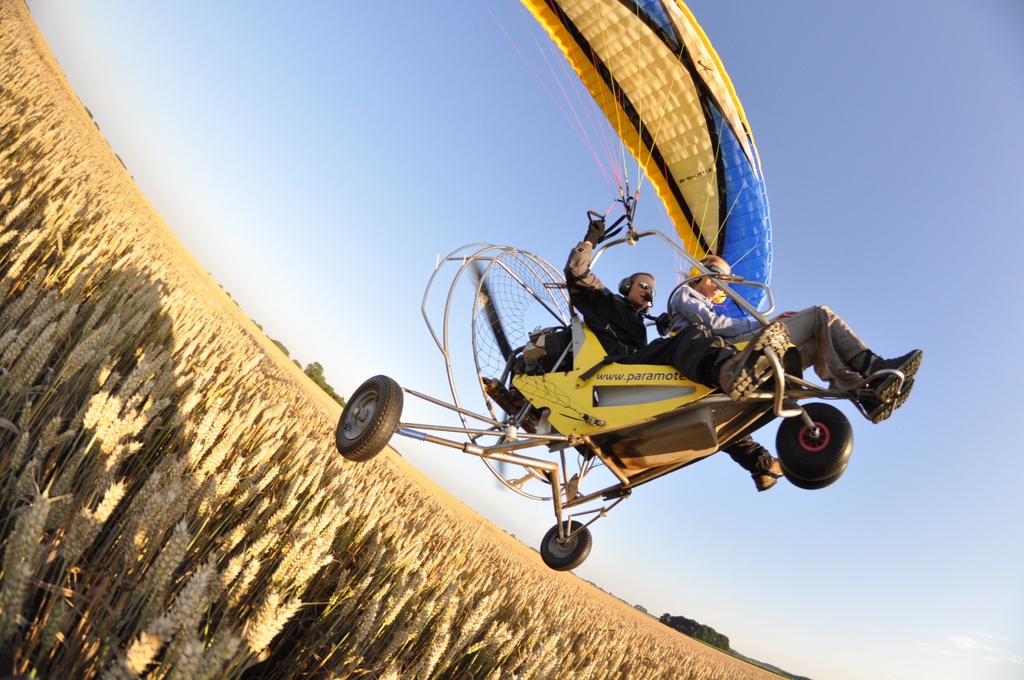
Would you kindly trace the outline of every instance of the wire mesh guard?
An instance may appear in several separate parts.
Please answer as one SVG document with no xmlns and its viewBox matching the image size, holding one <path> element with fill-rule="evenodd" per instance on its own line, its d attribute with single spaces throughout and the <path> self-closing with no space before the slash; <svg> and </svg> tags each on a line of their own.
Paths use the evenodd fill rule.
<svg viewBox="0 0 1024 680">
<path fill-rule="evenodd" d="M 454 412 L 462 422 L 462 428 L 421 424 L 415 426 L 430 431 L 466 434 L 468 443 L 435 437 L 431 440 L 478 455 L 502 485 L 529 499 L 549 501 L 558 493 L 562 504 L 577 497 L 578 484 L 601 460 L 585 454 L 546 421 L 546 408 L 535 408 L 512 383 L 516 374 L 536 375 L 543 384 L 547 374 L 572 369 L 572 320 L 569 299 L 562 272 L 537 255 L 500 245 L 476 243 L 461 247 L 440 260 L 424 294 L 423 317 L 445 361 L 452 398 L 452 405 L 411 390 L 406 392 Z M 463 403 L 458 394 L 459 376 L 465 349 L 471 349 L 476 387 L 490 416 L 484 416 L 477 403 Z M 441 308 L 428 303 L 435 282 L 450 281 L 444 305 L 441 333 L 433 322 Z M 543 402 L 559 410 L 573 409 L 571 396 L 562 394 L 553 380 Z M 470 311 L 469 335 L 460 332 L 466 319 L 459 311 Z M 454 264 L 454 277 L 441 275 L 442 270 L 449 272 Z M 419 436 L 414 427 L 406 436 Z M 554 464 L 561 474 L 552 475 Z"/>
<path fill-rule="evenodd" d="M 541 328 L 567 326 L 570 322 L 570 308 L 562 274 L 549 263 L 536 255 L 513 249 L 505 249 L 495 257 L 477 262 L 477 289 L 472 318 L 473 348 L 477 371 L 482 383 L 487 379 L 505 380 L 509 362 L 530 340 L 530 333 Z"/>
</svg>

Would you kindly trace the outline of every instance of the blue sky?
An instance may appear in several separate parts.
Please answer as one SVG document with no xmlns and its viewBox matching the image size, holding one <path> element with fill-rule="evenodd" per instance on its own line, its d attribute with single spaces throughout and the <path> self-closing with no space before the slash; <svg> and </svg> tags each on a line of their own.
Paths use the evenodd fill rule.
<svg viewBox="0 0 1024 680">
<path fill-rule="evenodd" d="M 774 294 L 780 310 L 825 303 L 843 315 L 874 350 L 889 356 L 920 346 L 926 355 L 912 398 L 892 419 L 875 427 L 849 409 L 857 443 L 847 473 L 827 490 L 803 491 L 785 483 L 759 495 L 747 475 L 723 455 L 645 486 L 593 528 L 595 548 L 577 574 L 654 614 L 682 614 L 717 628 L 740 652 L 814 678 L 1017 678 L 1024 674 L 1024 467 L 1016 438 L 1024 371 L 1014 349 L 1023 325 L 1018 307 L 1024 102 L 1024 6 L 1014 0 L 938 3 L 922 0 L 817 2 L 690 2 L 728 71 L 750 120 L 762 159 L 775 232 Z M 502 243 L 533 251 L 559 266 L 584 231 L 586 210 L 609 208 L 617 193 L 568 119 L 543 65 L 552 48 L 512 0 L 437 3 L 129 2 L 30 0 L 29 6 L 54 54 L 107 139 L 168 225 L 245 311 L 302 362 L 321 361 L 329 381 L 344 395 L 377 372 L 440 398 L 447 394 L 443 364 L 421 318 L 421 295 L 437 258 L 471 241 Z M 552 522 L 550 507 L 499 492 L 479 461 L 452 451 L 395 440 L 396 447 L 426 473 L 498 525 L 535 547 Z M 639 204 L 641 227 L 672 230 L 650 188 Z M 673 279 L 672 261 L 644 260 L 663 284 Z M 611 262 L 598 273 L 611 282 L 636 267 Z M 774 443 L 772 425 L 758 439 Z"/>
</svg>

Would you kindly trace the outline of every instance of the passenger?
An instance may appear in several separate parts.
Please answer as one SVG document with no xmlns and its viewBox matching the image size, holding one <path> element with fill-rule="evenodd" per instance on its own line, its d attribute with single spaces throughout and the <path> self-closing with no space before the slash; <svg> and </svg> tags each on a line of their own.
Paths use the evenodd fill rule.
<svg viewBox="0 0 1024 680">
<path fill-rule="evenodd" d="M 764 347 L 771 347 L 780 357 L 789 344 L 784 325 L 774 324 L 752 334 L 753 341 L 741 352 L 719 337 L 696 328 L 648 342 L 645 321 L 655 298 L 655 279 L 650 273 L 638 272 L 619 282 L 618 295 L 605 287 L 590 268 L 594 248 L 605 239 L 605 224 L 602 218 L 592 218 L 585 238 L 571 252 L 565 268 L 566 281 L 571 302 L 604 347 L 609 363 L 670 365 L 689 380 L 721 389 L 735 399 L 741 399 L 755 388 L 766 366 L 758 360 Z M 751 474 L 759 491 L 770 489 L 783 474 L 779 463 L 766 449 L 749 437 L 745 437 L 722 449 Z"/>
<path fill-rule="evenodd" d="M 884 369 L 897 369 L 904 374 L 905 379 L 901 386 L 897 376 L 885 373 L 868 384 L 874 394 L 858 401 L 864 415 L 875 424 L 883 421 L 905 402 L 913 386 L 913 378 L 924 354 L 918 349 L 893 359 L 885 359 L 873 353 L 842 319 L 827 307 L 815 306 L 796 312 L 783 312 L 772 320 L 786 326 L 791 343 L 799 349 L 803 368 L 813 367 L 817 375 L 831 386 L 848 390 L 858 388 L 869 377 Z M 668 302 L 671 332 L 692 333 L 696 329 L 707 336 L 724 338 L 732 342 L 739 342 L 756 337 L 761 324 L 754 318 L 734 318 L 718 313 L 714 304 L 724 302 L 726 297 L 713 275 L 701 275 L 695 270 L 696 278 L 674 290 Z M 709 256 L 701 263 L 714 274 L 727 275 L 731 273 L 731 266 L 721 257 Z"/>
</svg>

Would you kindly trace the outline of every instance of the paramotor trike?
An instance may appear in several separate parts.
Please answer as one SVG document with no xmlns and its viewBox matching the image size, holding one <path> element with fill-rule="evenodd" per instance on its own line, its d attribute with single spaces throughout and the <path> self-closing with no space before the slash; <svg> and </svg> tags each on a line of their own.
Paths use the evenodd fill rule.
<svg viewBox="0 0 1024 680">
<path fill-rule="evenodd" d="M 590 525 L 629 496 L 635 488 L 709 456 L 779 417 L 784 419 L 776 435 L 776 451 L 786 478 L 797 487 L 816 490 L 835 482 L 845 470 L 853 445 L 852 427 L 837 407 L 810 399 L 859 399 L 873 375 L 857 390 L 828 389 L 803 380 L 799 352 L 792 347 L 781 357 L 766 347 L 773 371 L 752 395 L 738 402 L 713 389 L 686 379 L 669 366 L 607 363 L 600 342 L 572 309 L 561 272 L 536 255 L 505 246 L 474 244 L 458 249 L 440 261 L 425 291 L 422 310 L 428 327 L 445 360 L 453 401 L 447 402 L 404 387 L 382 374 L 366 380 L 349 399 L 335 431 L 337 448 L 347 460 L 364 461 L 378 454 L 395 434 L 453 448 L 481 458 L 502 485 L 524 497 L 552 502 L 556 522 L 541 541 L 540 554 L 551 569 L 570 570 L 583 563 L 591 548 Z M 457 390 L 449 333 L 457 286 L 464 281 L 472 283 L 472 345 L 477 381 L 487 413 L 464 407 Z M 764 323 L 774 304 L 767 286 L 709 272 L 693 257 L 658 231 L 630 231 L 628 237 L 607 243 L 594 257 L 594 264 L 607 248 L 648 238 L 660 239 L 701 273 L 714 275 L 731 300 Z M 405 394 L 454 413 L 462 423 L 457 426 L 404 422 L 402 416 Z M 442 271 L 453 271 L 439 336 L 427 310 L 430 293 Z M 755 285 L 765 291 L 768 310 L 760 314 L 733 287 Z"/>
</svg>

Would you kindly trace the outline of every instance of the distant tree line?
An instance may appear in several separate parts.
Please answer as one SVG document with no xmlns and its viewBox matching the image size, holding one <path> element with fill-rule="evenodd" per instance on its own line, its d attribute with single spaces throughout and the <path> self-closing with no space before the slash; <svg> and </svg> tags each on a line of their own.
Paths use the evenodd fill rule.
<svg viewBox="0 0 1024 680">
<path fill-rule="evenodd" d="M 325 379 L 323 366 L 318 362 L 314 362 L 307 364 L 304 369 L 299 361 L 292 359 L 293 362 L 315 383 L 335 401 L 344 407 L 347 401 L 334 390 L 332 386 Z M 270 338 L 273 343 L 284 353 L 286 357 L 291 358 L 290 353 L 286 346 L 280 341 Z"/>
<path fill-rule="evenodd" d="M 662 623 L 688 636 L 701 641 L 726 652 L 730 652 L 730 645 L 728 637 L 719 633 L 712 628 L 696 621 L 682 616 L 675 616 L 665 613 L 659 619 Z"/>
<path fill-rule="evenodd" d="M 346 400 L 334 390 L 330 384 L 325 380 L 322 365 L 318 362 L 312 362 L 303 369 L 305 374 L 309 377 L 334 400 L 341 405 L 345 406 Z"/>
<path fill-rule="evenodd" d="M 299 361 L 290 357 L 290 353 L 288 349 L 282 342 L 272 338 L 268 334 L 267 336 L 283 353 L 288 358 L 298 367 L 315 383 L 335 401 L 344 407 L 346 403 L 345 398 L 338 394 L 329 383 L 325 379 L 323 366 L 318 362 L 313 362 L 303 367 Z M 259 329 L 265 333 L 263 326 L 254 320 L 252 321 Z M 230 293 L 221 286 L 222 289 L 233 302 L 237 305 Z"/>
</svg>

